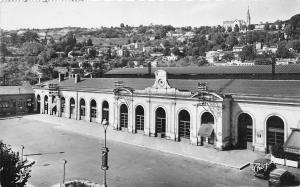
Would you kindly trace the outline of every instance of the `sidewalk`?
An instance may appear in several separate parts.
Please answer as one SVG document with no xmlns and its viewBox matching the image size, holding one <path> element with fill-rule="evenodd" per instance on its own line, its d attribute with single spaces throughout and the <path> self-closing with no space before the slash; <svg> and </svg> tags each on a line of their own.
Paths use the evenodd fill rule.
<svg viewBox="0 0 300 187">
<path fill-rule="evenodd" d="M 207 162 L 224 166 L 238 169 L 242 169 L 246 165 L 253 162 L 255 159 L 259 158 L 264 157 L 264 154 L 258 152 L 254 152 L 249 150 L 237 150 L 221 151 L 211 148 L 207 148 L 200 146 L 195 146 L 187 143 L 181 142 L 176 142 L 171 140 L 161 139 L 161 138 L 145 136 L 140 134 L 134 134 L 127 132 L 113 130 L 111 126 L 110 128 L 109 126 L 107 135 L 108 145 L 109 147 L 109 141 L 115 141 L 160 151 L 183 156 Z M 89 136 L 93 136 L 97 138 L 104 138 L 104 132 L 103 128 L 100 124 L 64 118 L 60 118 L 47 115 L 40 114 L 31 115 L 23 116 L 24 118 L 28 118 L 33 120 L 37 120 L 54 124 L 57 124 L 56 128 L 67 131 L 70 131 L 74 133 L 83 134 Z"/>
</svg>

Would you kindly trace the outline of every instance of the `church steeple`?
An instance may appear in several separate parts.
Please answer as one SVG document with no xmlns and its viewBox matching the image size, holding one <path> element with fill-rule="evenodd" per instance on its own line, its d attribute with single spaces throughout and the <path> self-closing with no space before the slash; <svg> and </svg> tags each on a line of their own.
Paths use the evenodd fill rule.
<svg viewBox="0 0 300 187">
<path fill-rule="evenodd" d="M 250 15 L 249 7 L 248 5 L 247 16 L 247 25 L 250 25 L 251 24 L 251 20 Z"/>
</svg>

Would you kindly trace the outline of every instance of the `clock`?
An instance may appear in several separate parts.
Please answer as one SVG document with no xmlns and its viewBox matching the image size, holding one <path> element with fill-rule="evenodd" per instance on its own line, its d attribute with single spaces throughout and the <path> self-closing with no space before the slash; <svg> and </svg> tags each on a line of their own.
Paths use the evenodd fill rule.
<svg viewBox="0 0 300 187">
<path fill-rule="evenodd" d="M 165 85 L 165 81 L 161 79 L 158 80 L 158 84 L 161 88 L 162 87 Z"/>
</svg>

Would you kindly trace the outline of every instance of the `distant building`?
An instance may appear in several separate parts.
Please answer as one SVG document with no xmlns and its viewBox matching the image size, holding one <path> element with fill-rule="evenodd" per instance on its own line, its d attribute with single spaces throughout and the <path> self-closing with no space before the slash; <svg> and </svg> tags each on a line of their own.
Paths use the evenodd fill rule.
<svg viewBox="0 0 300 187">
<path fill-rule="evenodd" d="M 243 20 L 239 20 L 235 19 L 237 20 L 223 21 L 223 26 L 226 30 L 230 27 L 231 27 L 233 31 L 235 26 L 236 25 L 239 27 L 240 31 L 244 30 L 244 27 L 245 29 L 247 25 L 245 21 Z"/>
<path fill-rule="evenodd" d="M 212 64 L 216 62 L 219 58 L 220 52 L 216 51 L 210 51 L 206 52 L 206 59 L 208 62 L 208 63 Z"/>
<path fill-rule="evenodd" d="M 244 47 L 245 46 L 234 46 L 233 48 L 233 52 L 241 52 Z"/>
</svg>

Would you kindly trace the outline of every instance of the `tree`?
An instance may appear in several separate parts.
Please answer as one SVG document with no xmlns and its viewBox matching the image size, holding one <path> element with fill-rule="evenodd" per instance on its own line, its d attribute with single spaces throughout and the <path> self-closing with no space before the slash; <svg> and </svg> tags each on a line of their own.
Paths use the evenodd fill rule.
<svg viewBox="0 0 300 187">
<path fill-rule="evenodd" d="M 250 30 L 250 31 L 255 29 L 255 26 L 253 24 L 249 24 L 248 26 L 248 30 Z"/>
<path fill-rule="evenodd" d="M 164 56 L 169 56 L 171 52 L 169 47 L 167 47 L 163 50 Z"/>
<path fill-rule="evenodd" d="M 32 55 L 36 56 L 40 54 L 43 50 L 44 48 L 42 44 L 35 42 L 27 42 L 23 44 L 22 48 L 26 56 L 27 55 Z"/>
<path fill-rule="evenodd" d="M 5 43 L 3 42 L 1 42 L 0 47 L 0 56 L 6 56 L 11 54 L 8 50 Z"/>
<path fill-rule="evenodd" d="M 24 187 L 31 176 L 30 175 L 31 170 L 30 169 L 35 162 L 30 163 L 26 161 L 22 161 L 20 157 L 19 158 L 19 153 L 17 153 L 13 151 L 5 144 L 1 141 L 0 142 L 0 174 L 1 172 L 0 179 L 0 184 L 4 187 Z"/>
<path fill-rule="evenodd" d="M 239 32 L 240 29 L 238 25 L 236 23 L 234 27 L 234 32 Z"/>
<path fill-rule="evenodd" d="M 197 58 L 196 65 L 201 66 L 208 64 L 208 62 L 205 57 L 200 56 Z"/>
<path fill-rule="evenodd" d="M 267 31 L 271 30 L 270 29 L 270 25 L 267 21 L 264 26 L 264 30 Z"/>
<path fill-rule="evenodd" d="M 227 37 L 226 42 L 226 43 L 229 47 L 229 50 L 232 50 L 233 46 L 238 44 L 238 41 L 236 37 L 232 34 L 231 34 Z"/>
<path fill-rule="evenodd" d="M 242 60 L 242 61 L 249 60 L 253 60 L 255 58 L 256 54 L 254 47 L 252 45 L 248 45 L 244 47 L 243 48 L 241 52 L 240 51 L 240 56 Z"/>
<path fill-rule="evenodd" d="M 286 41 L 282 41 L 284 42 L 280 42 L 278 45 L 278 48 L 276 53 L 276 57 L 281 58 L 290 58 L 292 56 L 290 52 L 286 47 L 286 43 L 287 45 Z"/>
<path fill-rule="evenodd" d="M 270 30 L 275 31 L 276 29 L 276 27 L 273 23 L 270 28 Z"/>
<path fill-rule="evenodd" d="M 227 29 L 227 32 L 232 32 L 232 27 L 230 25 Z"/>
<path fill-rule="evenodd" d="M 124 23 L 121 23 L 120 26 L 122 28 L 124 28 Z"/>
<path fill-rule="evenodd" d="M 289 24 L 291 28 L 290 27 L 291 31 L 291 34 L 293 38 L 300 38 L 300 14 L 297 14 L 291 17 L 289 22 L 291 23 Z"/>
<path fill-rule="evenodd" d="M 234 54 L 232 53 L 227 53 L 221 58 L 223 59 L 230 62 L 231 61 L 235 59 Z"/>
<path fill-rule="evenodd" d="M 37 33 L 32 31 L 26 31 L 23 35 L 26 42 L 38 42 L 39 40 L 38 39 L 39 37 Z"/>
<path fill-rule="evenodd" d="M 93 43 L 91 39 L 89 38 L 86 43 L 87 46 L 93 46 Z"/>
<path fill-rule="evenodd" d="M 74 62 L 70 64 L 71 68 L 79 68 L 79 66 L 78 62 Z"/>
</svg>

